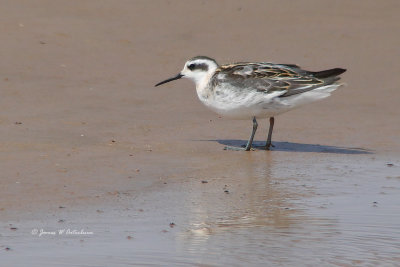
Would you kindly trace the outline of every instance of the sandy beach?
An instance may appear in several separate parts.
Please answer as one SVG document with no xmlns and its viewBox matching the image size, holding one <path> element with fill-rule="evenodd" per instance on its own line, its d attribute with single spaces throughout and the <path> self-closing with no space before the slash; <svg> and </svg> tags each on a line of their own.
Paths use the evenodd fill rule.
<svg viewBox="0 0 400 267">
<path fill-rule="evenodd" d="M 400 69 L 399 1 L 393 1 L 174 1 L 60 1 L 14 1 L 4 0 L 0 9 L 1 54 L 0 69 L 0 248 L 1 266 L 397 266 L 400 259 Z M 297 64 L 309 70 L 320 70 L 338 67 L 347 68 L 342 79 L 345 84 L 326 99 L 276 117 L 272 151 L 257 150 L 249 152 L 225 151 L 224 146 L 245 144 L 251 130 L 251 121 L 226 119 L 215 114 L 201 104 L 190 80 L 180 80 L 155 89 L 154 84 L 178 73 L 189 58 L 199 55 L 215 58 L 220 64 L 243 61 L 265 61 Z M 268 121 L 261 119 L 255 140 L 258 145 L 267 139 Z"/>
</svg>

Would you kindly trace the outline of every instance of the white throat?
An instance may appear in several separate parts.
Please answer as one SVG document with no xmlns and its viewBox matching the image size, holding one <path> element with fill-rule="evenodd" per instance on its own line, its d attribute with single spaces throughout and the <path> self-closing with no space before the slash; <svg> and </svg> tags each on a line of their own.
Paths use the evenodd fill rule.
<svg viewBox="0 0 400 267">
<path fill-rule="evenodd" d="M 208 58 L 202 57 L 198 57 L 193 59 L 186 62 L 185 66 L 181 72 L 184 78 L 187 78 L 191 80 L 195 83 L 198 96 L 201 101 L 206 104 L 205 102 L 209 101 L 212 96 L 209 84 L 210 80 L 214 74 L 218 67 L 217 63 L 213 60 Z"/>
<path fill-rule="evenodd" d="M 206 73 L 203 73 L 203 75 L 198 75 L 196 78 L 192 79 L 194 82 L 196 86 L 196 91 L 199 98 L 203 103 L 209 102 L 211 100 L 212 96 L 210 88 L 210 83 L 209 85 L 210 80 L 215 72 L 216 68 L 210 70 Z"/>
</svg>

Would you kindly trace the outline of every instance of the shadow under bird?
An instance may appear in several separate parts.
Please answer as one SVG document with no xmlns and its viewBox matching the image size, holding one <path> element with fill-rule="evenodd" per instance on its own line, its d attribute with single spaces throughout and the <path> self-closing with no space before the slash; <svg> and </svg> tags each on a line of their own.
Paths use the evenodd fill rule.
<svg viewBox="0 0 400 267">
<path fill-rule="evenodd" d="M 198 97 L 203 104 L 220 115 L 235 119 L 252 119 L 253 127 L 251 135 L 243 150 L 250 151 L 254 136 L 258 126 L 257 119 L 269 118 L 270 125 L 265 149 L 269 150 L 272 145 L 271 140 L 275 116 L 295 108 L 327 97 L 342 84 L 336 82 L 341 78 L 337 77 L 347 70 L 338 68 L 315 72 L 304 70 L 293 64 L 277 64 L 265 62 L 254 63 L 250 62 L 242 62 L 220 66 L 214 59 L 204 56 L 197 56 L 187 61 L 182 71 L 176 76 L 163 81 L 154 86 L 158 86 L 182 78 L 188 78 L 194 81 Z M 227 149 L 242 150 L 235 147 Z"/>
</svg>

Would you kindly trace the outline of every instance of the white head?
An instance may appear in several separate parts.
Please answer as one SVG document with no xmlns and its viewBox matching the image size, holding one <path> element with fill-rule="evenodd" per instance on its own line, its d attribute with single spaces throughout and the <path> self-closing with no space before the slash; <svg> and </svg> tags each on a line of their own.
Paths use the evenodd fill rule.
<svg viewBox="0 0 400 267">
<path fill-rule="evenodd" d="M 161 82 L 155 85 L 156 86 L 175 80 L 182 78 L 188 78 L 194 81 L 197 85 L 209 79 L 209 78 L 215 71 L 218 67 L 217 62 L 213 59 L 203 56 L 198 56 L 191 59 L 186 62 L 184 67 L 178 75 L 174 77 Z"/>
</svg>

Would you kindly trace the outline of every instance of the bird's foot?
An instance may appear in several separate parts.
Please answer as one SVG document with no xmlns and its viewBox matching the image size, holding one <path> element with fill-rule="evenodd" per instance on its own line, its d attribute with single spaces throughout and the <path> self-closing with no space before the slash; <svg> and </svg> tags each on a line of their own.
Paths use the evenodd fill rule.
<svg viewBox="0 0 400 267">
<path fill-rule="evenodd" d="M 239 151 L 252 151 L 256 150 L 254 148 L 246 149 L 246 147 L 244 144 L 242 147 L 226 146 L 225 145 L 224 150 Z"/>
<path fill-rule="evenodd" d="M 267 150 L 271 150 L 271 147 L 275 147 L 272 143 L 268 143 L 265 145 L 265 149 Z"/>
</svg>

